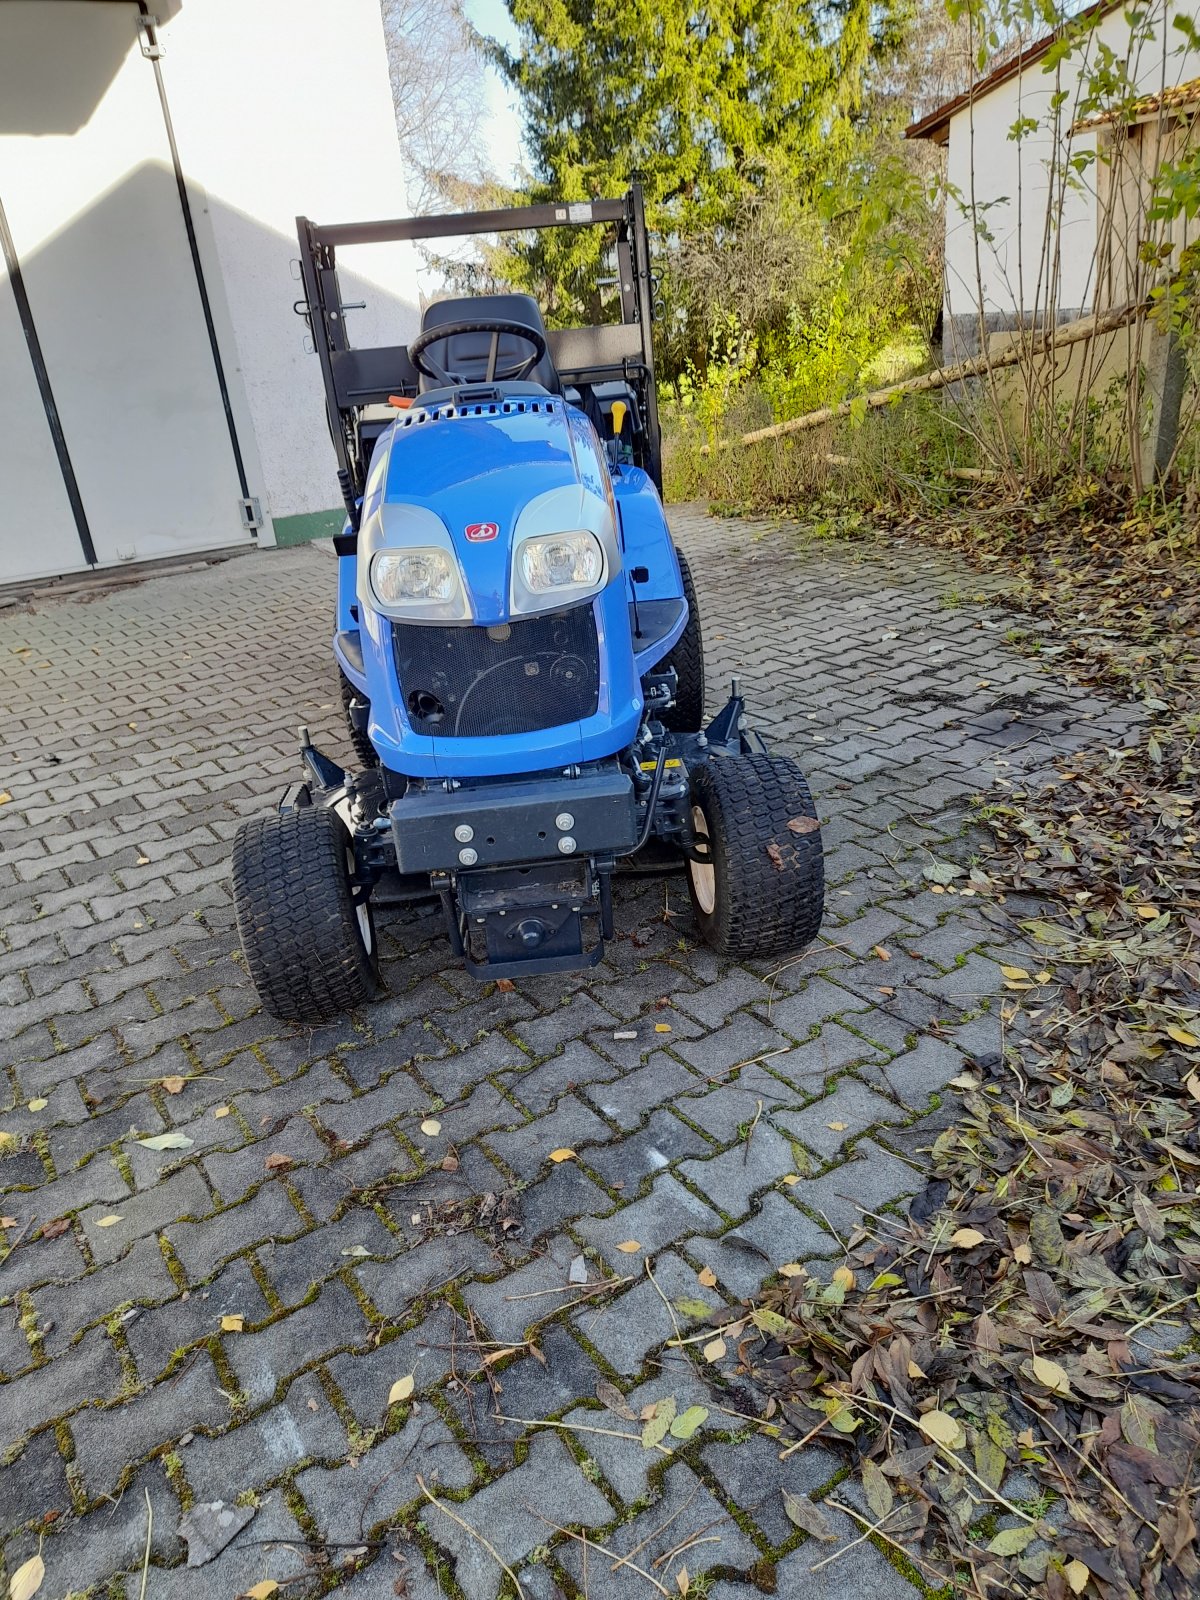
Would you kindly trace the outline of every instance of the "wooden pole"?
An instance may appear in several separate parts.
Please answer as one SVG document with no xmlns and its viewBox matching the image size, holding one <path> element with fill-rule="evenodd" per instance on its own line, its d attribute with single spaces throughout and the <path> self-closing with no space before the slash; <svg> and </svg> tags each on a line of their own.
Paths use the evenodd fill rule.
<svg viewBox="0 0 1200 1600">
<path fill-rule="evenodd" d="M 748 432 L 735 439 L 719 441 L 716 449 L 728 449 L 737 444 L 747 445 L 815 428 L 850 415 L 856 408 L 878 409 L 905 395 L 936 390 L 970 377 L 1016 365 L 1023 359 L 1054 352 L 1058 348 L 1114 332 L 1145 313 L 1147 305 L 1140 303 L 1120 310 L 1076 320 L 1026 341 L 1018 340 L 993 356 L 986 354 L 900 382 L 835 405 L 824 407 L 791 420 Z M 712 446 L 701 447 L 701 454 L 710 454 Z"/>
</svg>

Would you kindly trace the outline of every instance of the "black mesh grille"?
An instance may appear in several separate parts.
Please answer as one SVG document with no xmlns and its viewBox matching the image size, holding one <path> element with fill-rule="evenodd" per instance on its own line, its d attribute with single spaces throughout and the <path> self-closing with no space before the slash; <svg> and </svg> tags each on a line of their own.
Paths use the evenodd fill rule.
<svg viewBox="0 0 1200 1600">
<path fill-rule="evenodd" d="M 406 712 L 415 731 L 440 737 L 483 736 L 528 733 L 572 722 L 595 714 L 598 705 L 599 649 L 592 607 L 587 604 L 565 612 L 496 625 L 450 627 L 392 623 L 396 668 Z"/>
</svg>

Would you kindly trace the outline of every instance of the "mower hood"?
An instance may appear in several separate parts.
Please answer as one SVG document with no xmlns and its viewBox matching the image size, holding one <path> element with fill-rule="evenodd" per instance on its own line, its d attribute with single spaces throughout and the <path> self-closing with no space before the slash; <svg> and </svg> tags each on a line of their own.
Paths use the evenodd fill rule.
<svg viewBox="0 0 1200 1600">
<path fill-rule="evenodd" d="M 558 396 L 535 394 L 457 404 L 414 405 L 379 439 L 366 488 L 359 540 L 357 587 L 360 604 L 384 616 L 409 622 L 498 624 L 511 618 L 583 603 L 605 589 L 622 570 L 615 504 L 601 445 L 589 420 Z M 527 589 L 515 559 L 526 540 L 564 534 L 580 535 L 589 554 L 588 581 L 534 594 Z M 426 552 L 443 579 L 438 598 L 385 598 L 372 580 L 372 564 L 382 552 Z M 596 542 L 602 560 L 596 563 L 588 537 Z"/>
</svg>

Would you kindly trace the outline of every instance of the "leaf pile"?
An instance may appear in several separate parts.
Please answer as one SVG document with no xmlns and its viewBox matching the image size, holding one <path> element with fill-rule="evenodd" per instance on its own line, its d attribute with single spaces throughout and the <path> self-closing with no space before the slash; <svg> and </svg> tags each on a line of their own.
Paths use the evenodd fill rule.
<svg viewBox="0 0 1200 1600">
<path fill-rule="evenodd" d="M 829 1283 L 794 1275 L 765 1293 L 753 1315 L 763 1339 L 742 1341 L 738 1351 L 776 1423 L 851 1450 L 877 1536 L 904 1548 L 934 1586 L 950 1580 L 960 1594 L 1113 1600 L 1190 1600 L 1200 1593 L 1196 1500 L 1200 1471 L 1200 783 L 1200 698 L 1197 669 L 1200 569 L 1174 566 L 1153 546 L 1136 549 L 1053 523 L 1013 555 L 1057 644 L 1045 653 L 1072 674 L 1140 698 L 1151 723 L 1123 749 L 1101 748 L 1060 761 L 1055 779 L 1036 790 L 999 785 L 981 812 L 992 846 L 970 878 L 978 894 L 991 894 L 1032 951 L 1025 966 L 1004 968 L 1004 1056 L 980 1061 L 955 1086 L 966 1091 L 956 1123 L 934 1142 L 931 1179 L 904 1222 L 872 1218 Z M 1006 559 L 1004 539 L 984 536 L 972 559 Z"/>
<path fill-rule="evenodd" d="M 738 1351 L 755 1384 L 769 1395 L 768 1417 L 854 1447 L 865 1495 L 882 1534 L 925 1560 L 935 1581 L 955 1572 L 968 1593 L 1125 1596 L 1182 1600 L 1200 1590 L 1193 1505 L 1200 1440 L 1200 1371 L 1193 1359 L 1167 1360 L 1145 1336 L 1165 1309 L 1199 1329 L 1200 1238 L 1193 1219 L 1195 1187 L 1176 1188 L 1183 1149 L 1196 1167 L 1199 1101 L 1145 1118 L 1146 1104 L 1086 1093 L 1056 1062 L 1028 1072 L 1019 1096 L 1003 1067 L 967 1095 L 963 1121 L 936 1141 L 934 1177 L 901 1232 L 860 1242 L 828 1283 L 796 1275 L 767 1291 L 754 1317 L 764 1339 L 743 1342 Z"/>
<path fill-rule="evenodd" d="M 1117 494 L 1100 494 L 1084 509 L 1043 500 L 991 505 L 980 503 L 933 518 L 926 511 L 896 524 L 896 531 L 957 551 L 980 570 L 1009 572 L 1016 581 L 1009 602 L 1038 617 L 1055 637 L 1047 646 L 1033 640 L 1037 655 L 1084 683 L 1107 686 L 1162 711 L 1196 689 L 1200 649 L 1200 548 L 1194 516 L 1171 504 L 1152 519 Z"/>
</svg>

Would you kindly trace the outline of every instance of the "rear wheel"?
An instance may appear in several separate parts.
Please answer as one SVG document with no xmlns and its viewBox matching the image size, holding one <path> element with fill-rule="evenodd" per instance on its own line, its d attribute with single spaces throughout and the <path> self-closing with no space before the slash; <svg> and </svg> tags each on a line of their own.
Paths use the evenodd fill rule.
<svg viewBox="0 0 1200 1600">
<path fill-rule="evenodd" d="M 344 673 L 339 670 L 341 697 L 349 736 L 361 768 L 375 767 L 379 766 L 379 758 L 366 732 L 356 728 L 350 711 L 351 701 L 356 699 L 366 705 L 369 714 L 369 702 L 364 692 L 356 688 Z"/>
<path fill-rule="evenodd" d="M 687 871 L 694 914 L 704 939 L 720 953 L 737 957 L 773 956 L 796 952 L 813 940 L 822 920 L 824 887 L 821 839 L 816 810 L 802 772 L 791 759 L 760 754 L 729 758 L 714 757 L 693 774 L 692 817 L 698 839 L 707 840 L 712 858 L 706 862 L 687 861 Z"/>
<path fill-rule="evenodd" d="M 684 596 L 688 605 L 688 620 L 683 633 L 662 665 L 675 667 L 678 681 L 674 706 L 662 715 L 661 720 L 667 728 L 677 732 L 698 732 L 703 728 L 705 694 L 703 649 L 699 608 L 690 567 L 683 551 L 676 551 L 681 571 Z"/>
<path fill-rule="evenodd" d="M 335 811 L 306 806 L 290 813 L 249 820 L 238 831 L 233 850 L 233 888 L 238 931 L 252 980 L 266 1010 L 284 1020 L 312 1024 L 330 1020 L 373 996 L 378 984 L 378 957 L 371 909 L 365 901 L 355 902 L 350 881 L 354 863 L 350 836 Z"/>
</svg>

